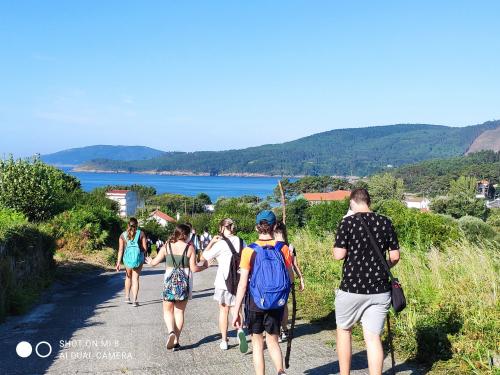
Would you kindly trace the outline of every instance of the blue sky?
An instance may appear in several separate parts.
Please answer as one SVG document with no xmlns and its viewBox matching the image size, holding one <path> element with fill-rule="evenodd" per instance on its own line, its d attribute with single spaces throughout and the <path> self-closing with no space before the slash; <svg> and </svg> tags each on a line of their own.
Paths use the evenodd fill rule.
<svg viewBox="0 0 500 375">
<path fill-rule="evenodd" d="M 0 154 L 13 153 L 18 156 L 52 152 L 67 148 L 96 144 L 141 144 L 165 150 L 193 151 L 236 148 L 290 140 L 329 129 L 400 123 L 428 123 L 461 126 L 500 118 L 500 29 L 498 25 L 500 1 L 255 1 L 86 1 L 3 1 L 0 7 Z"/>
</svg>

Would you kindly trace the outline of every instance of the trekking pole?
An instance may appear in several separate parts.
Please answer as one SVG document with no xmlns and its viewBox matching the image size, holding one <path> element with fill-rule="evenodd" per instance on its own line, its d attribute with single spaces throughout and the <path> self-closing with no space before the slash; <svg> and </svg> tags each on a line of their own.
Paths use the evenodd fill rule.
<svg viewBox="0 0 500 375">
<path fill-rule="evenodd" d="M 387 318 L 388 340 L 389 338 L 389 347 L 391 355 L 392 369 L 392 375 L 396 375 L 395 364 L 395 358 L 394 351 L 393 347 L 392 334 L 390 326 L 390 315 L 388 315 Z"/>
</svg>

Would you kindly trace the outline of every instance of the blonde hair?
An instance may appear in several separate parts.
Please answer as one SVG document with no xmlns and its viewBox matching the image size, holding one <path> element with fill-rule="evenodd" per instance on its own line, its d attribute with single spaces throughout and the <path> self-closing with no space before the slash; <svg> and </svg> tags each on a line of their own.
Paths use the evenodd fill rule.
<svg viewBox="0 0 500 375">
<path fill-rule="evenodd" d="M 227 229 L 233 234 L 235 230 L 235 225 L 233 220 L 229 218 L 224 218 L 226 219 L 221 220 L 219 224 L 219 234 L 222 235 L 223 235 L 224 231 L 224 229 Z"/>
</svg>

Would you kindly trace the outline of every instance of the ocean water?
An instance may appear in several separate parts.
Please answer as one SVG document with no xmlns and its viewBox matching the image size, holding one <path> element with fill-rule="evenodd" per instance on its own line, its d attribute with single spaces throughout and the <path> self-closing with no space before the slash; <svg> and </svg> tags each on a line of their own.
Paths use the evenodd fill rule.
<svg viewBox="0 0 500 375">
<path fill-rule="evenodd" d="M 202 192 L 208 194 L 214 202 L 221 197 L 236 197 L 244 195 L 253 195 L 264 198 L 273 194 L 273 190 L 277 184 L 279 177 L 225 177 L 219 176 L 215 177 L 209 176 L 173 176 L 126 173 L 106 173 L 74 172 L 67 169 L 63 169 L 68 173 L 78 178 L 82 184 L 82 188 L 86 191 L 90 191 L 97 187 L 109 185 L 125 185 L 138 184 L 152 186 L 156 189 L 158 194 L 167 193 L 173 193 L 194 196 Z"/>
</svg>

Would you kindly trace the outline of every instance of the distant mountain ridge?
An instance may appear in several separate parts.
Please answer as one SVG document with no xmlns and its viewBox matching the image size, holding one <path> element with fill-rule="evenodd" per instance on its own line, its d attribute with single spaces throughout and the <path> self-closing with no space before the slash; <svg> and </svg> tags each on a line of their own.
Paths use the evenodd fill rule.
<svg viewBox="0 0 500 375">
<path fill-rule="evenodd" d="M 65 150 L 54 153 L 41 156 L 42 160 L 47 163 L 60 166 L 77 166 L 95 159 L 102 159 L 122 161 L 147 160 L 163 155 L 166 152 L 143 146 L 124 146 L 102 145 L 97 145 L 93 146 L 90 146 Z"/>
<path fill-rule="evenodd" d="M 482 124 L 463 127 L 454 127 L 424 124 L 403 124 L 360 128 L 338 129 L 316 134 L 289 142 L 278 144 L 270 144 L 238 150 L 189 152 L 169 152 L 148 160 L 123 161 L 100 159 L 87 162 L 77 168 L 80 170 L 164 173 L 223 174 L 254 174 L 299 176 L 304 175 L 354 175 L 365 176 L 379 171 L 390 166 L 396 167 L 430 159 L 444 158 L 463 155 L 484 131 L 499 129 L 500 121 L 491 121 Z"/>
</svg>

